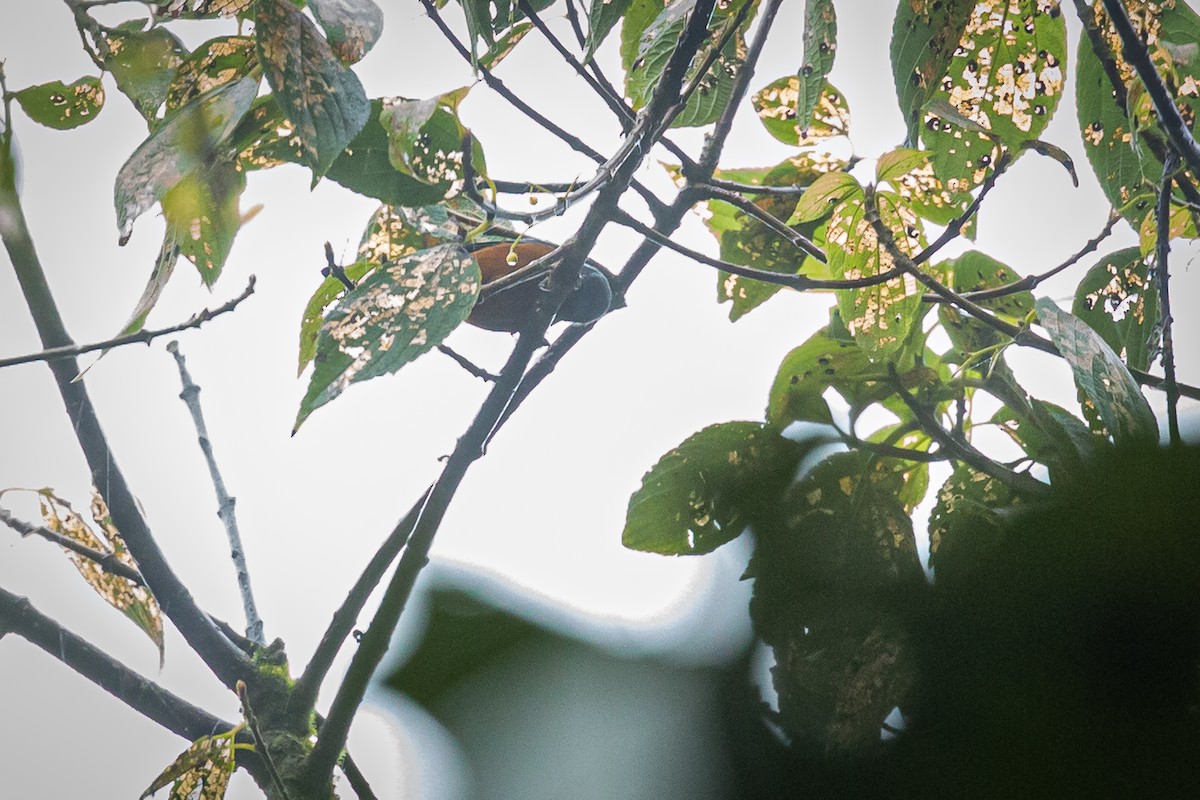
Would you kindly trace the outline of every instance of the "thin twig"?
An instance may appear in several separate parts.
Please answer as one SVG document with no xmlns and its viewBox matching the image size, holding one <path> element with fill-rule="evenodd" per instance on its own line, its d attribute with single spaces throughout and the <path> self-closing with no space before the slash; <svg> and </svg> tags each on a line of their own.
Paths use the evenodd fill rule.
<svg viewBox="0 0 1200 800">
<path fill-rule="evenodd" d="M 977 212 L 987 194 L 991 191 L 999 177 L 1005 172 L 1012 160 L 1011 154 L 1006 151 L 997 159 L 994 168 L 986 177 L 978 193 L 964 211 L 947 225 L 945 229 L 937 238 L 914 257 L 913 261 L 917 264 L 925 263 L 948 243 L 959 236 L 963 228 Z"/>
<path fill-rule="evenodd" d="M 0 368 L 16 365 L 72 357 L 99 350 L 106 350 L 130 344 L 139 343 L 147 344 L 160 337 L 199 327 L 205 323 L 221 315 L 232 311 L 254 292 L 255 277 L 251 276 L 246 288 L 241 294 L 221 306 L 211 310 L 206 308 L 191 317 L 186 321 L 163 329 L 151 330 L 145 329 L 103 341 L 84 345 L 75 345 L 50 348 L 35 353 L 12 357 L 0 358 Z"/>
<path fill-rule="evenodd" d="M 895 391 L 920 424 L 922 430 L 934 440 L 942 451 L 980 472 L 995 478 L 1017 491 L 1033 495 L 1044 495 L 1048 490 L 1049 486 L 1025 473 L 1014 472 L 992 460 L 968 443 L 953 436 L 940 424 L 931 412 L 920 404 L 917 400 L 904 386 L 893 364 L 889 364 L 889 375 Z"/>
<path fill-rule="evenodd" d="M 235 726 L 186 701 L 138 673 L 36 609 L 29 600 L 0 588 L 0 628 L 19 635 L 139 713 L 188 741 L 232 730 Z M 261 761 L 250 751 L 238 757 L 238 766 L 246 769 L 262 787 L 269 786 L 269 782 Z"/>
<path fill-rule="evenodd" d="M 228 493 L 217 465 L 199 401 L 200 388 L 192 379 L 186 367 L 185 359 L 178 347 L 178 342 L 173 340 L 166 347 L 175 359 L 183 388 L 179 396 L 187 406 L 197 433 L 199 444 L 207 465 L 218 503 L 217 515 L 224 524 L 230 548 L 230 555 L 234 566 L 247 624 L 247 638 L 259 645 L 265 645 L 263 626 L 253 595 L 249 573 L 236 519 L 236 498 Z"/>
<path fill-rule="evenodd" d="M 0 521 L 24 537 L 35 535 L 54 543 L 95 563 L 108 573 L 121 577 L 140 586 L 145 586 L 144 579 L 139 571 L 119 560 L 114 553 L 108 553 L 88 547 L 68 537 L 40 525 L 35 525 L 15 517 L 5 508 L 0 507 Z"/>
<path fill-rule="evenodd" d="M 745 196 L 719 188 L 710 184 L 701 184 L 695 187 L 697 193 L 730 203 L 760 222 L 804 253 L 823 263 L 827 261 L 825 253 L 811 240 L 756 204 Z"/>
<path fill-rule="evenodd" d="M 61 357 L 48 362 L 78 442 L 88 464 L 92 482 L 106 498 L 114 522 L 164 613 L 170 618 L 193 649 L 224 684 L 230 688 L 255 672 L 246 655 L 226 638 L 197 603 L 186 586 L 172 570 L 146 522 L 103 431 L 84 381 L 75 381 L 80 371 L 75 357 Z M 19 199 L 10 181 L 0 180 L 0 233 L 44 349 L 75 346 L 66 329 L 38 257 Z M 0 139 L 4 159 L 8 159 L 12 130 L 6 120 Z"/>
<path fill-rule="evenodd" d="M 1168 263 L 1170 244 L 1171 189 L 1174 175 L 1180 163 L 1176 153 L 1171 153 L 1165 161 L 1156 210 L 1156 254 L 1154 270 L 1160 300 L 1162 332 L 1162 349 L 1161 362 L 1164 369 L 1169 437 L 1170 445 L 1179 446 L 1182 441 L 1179 428 L 1178 411 L 1179 393 L 1176 378 L 1175 359 L 1172 329 L 1172 316 L 1169 283 L 1170 278 Z"/>
</svg>

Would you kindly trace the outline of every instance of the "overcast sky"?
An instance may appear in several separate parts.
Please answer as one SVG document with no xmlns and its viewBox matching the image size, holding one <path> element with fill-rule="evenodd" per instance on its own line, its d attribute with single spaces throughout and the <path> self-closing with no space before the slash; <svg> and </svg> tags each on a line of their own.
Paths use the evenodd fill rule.
<svg viewBox="0 0 1200 800">
<path fill-rule="evenodd" d="M 734 545 L 704 559 L 672 559 L 624 551 L 618 541 L 629 495 L 658 456 L 696 430 L 716 421 L 762 418 L 768 387 L 784 354 L 825 323 L 830 297 L 782 294 L 734 326 L 714 301 L 715 276 L 710 269 L 665 253 L 629 294 L 629 307 L 605 319 L 511 420 L 464 482 L 433 548 L 435 558 L 495 575 L 596 623 L 659 625 L 711 590 L 728 599 L 733 627 L 745 628 L 744 548 Z M 309 172 L 287 166 L 250 177 L 243 207 L 262 202 L 264 209 L 239 235 L 224 274 L 211 295 L 183 262 L 147 327 L 171 325 L 237 294 L 254 273 L 259 291 L 240 309 L 180 338 L 228 488 L 238 499 L 237 514 L 268 636 L 285 638 L 296 670 L 303 667 L 328 618 L 378 543 L 433 477 L 480 402 L 487 387 L 435 352 L 391 376 L 351 388 L 335 402 L 316 411 L 295 438 L 288 435 L 308 379 L 295 378 L 298 324 L 305 302 L 319 283 L 323 241 L 348 262 L 375 203 L 327 182 L 309 192 Z M 24 156 L 24 202 L 38 249 L 70 331 L 78 342 L 103 340 L 120 329 L 140 293 L 161 239 L 162 223 L 152 211 L 137 222 L 131 243 L 119 249 L 112 200 L 112 178 L 145 134 L 144 124 L 107 78 L 108 104 L 95 122 L 70 133 L 41 129 L 18 114 L 15 129 Z M 176 367 L 161 342 L 113 351 L 86 378 L 115 452 L 172 564 L 207 609 L 236 623 L 241 611 L 211 488 L 179 390 Z M 0 716 L 9 731 L 0 761 L 12 797 L 136 797 L 185 744 L 11 635 L 0 641 Z M 1073 84 L 1045 136 L 1074 154 L 1084 186 L 1077 191 L 1055 162 L 1027 155 L 999 182 L 980 222 L 978 246 L 1023 273 L 1042 271 L 1063 260 L 1102 227 L 1108 210 L 1083 158 L 1073 111 Z M 233 720 L 238 707 L 168 625 L 166 665 L 160 674 L 152 645 L 86 587 L 57 548 L 0 530 L 0 583 L 183 696 Z M 52 487 L 82 508 L 90 482 L 49 372 L 42 364 L 0 370 L 0 486 Z M 855 153 L 870 160 L 902 142 L 903 128 L 894 100 L 887 46 L 894 3 L 877 2 L 868 13 L 843 13 L 833 82 L 849 97 Z M 370 96 L 426 97 L 473 82 L 472 76 L 413 2 L 388 3 L 384 39 L 356 69 Z M 477 86 L 462 112 L 484 145 L 494 177 L 541 181 L 586 179 L 590 165 Z M 64 4 L 28 3 L 0 27 L 0 50 L 11 88 L 93 73 Z M 502 66 L 501 74 L 531 103 L 602 151 L 611 152 L 620 130 L 533 33 Z M 35 351 L 39 344 L 4 255 L 0 267 L 0 356 Z M 753 84 L 755 89 L 798 68 L 802 3 L 787 3 Z M 402 797 L 382 717 L 358 725 L 350 742 L 361 761 L 391 777 L 375 784 L 381 797 Z M 768 166 L 789 154 L 747 113 L 730 141 L 725 166 Z M 1024 351 L 1011 360 L 1043 398 L 1071 407 L 1075 395 L 1066 366 Z M 449 343 L 484 366 L 498 368 L 512 340 L 506 335 L 462 329 Z M 1180 310 L 1200 299 L 1192 247 L 1175 247 L 1173 295 Z M 1177 320 L 1181 380 L 1199 383 L 1194 319 Z M 606 233 L 595 257 L 616 268 L 637 241 L 617 229 Z M 715 254 L 715 243 L 694 216 L 678 233 L 679 240 Z M 1090 261 L 1043 287 L 1048 295 L 1065 300 Z M 229 30 L 218 23 L 176 28 L 190 46 Z M 570 234 L 579 212 L 537 227 L 536 236 L 556 240 Z M 665 188 L 662 169 L 650 158 L 638 178 Z M 724 637 L 692 619 L 687 638 Z M 1124 224 L 1106 249 L 1135 243 Z M 229 797 L 257 796 L 243 775 Z M 682 131 L 676 140 L 695 149 L 701 135 Z M 601 54 L 615 76 L 613 42 Z M 28 519 L 32 509 L 5 501 Z M 550 21 L 566 37 L 564 20 Z"/>
</svg>

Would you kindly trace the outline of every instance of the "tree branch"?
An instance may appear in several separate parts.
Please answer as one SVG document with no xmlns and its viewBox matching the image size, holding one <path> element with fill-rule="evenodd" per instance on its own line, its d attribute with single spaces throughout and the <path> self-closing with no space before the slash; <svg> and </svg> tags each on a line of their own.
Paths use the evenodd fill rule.
<svg viewBox="0 0 1200 800">
<path fill-rule="evenodd" d="M 1170 245 L 1171 190 L 1173 178 L 1179 164 L 1178 156 L 1172 152 L 1165 161 L 1156 210 L 1156 243 L 1154 273 L 1158 287 L 1162 325 L 1162 353 L 1161 360 L 1164 368 L 1169 437 L 1170 445 L 1179 446 L 1182 441 L 1179 428 L 1178 411 L 1179 391 L 1176 379 L 1175 359 L 1172 326 L 1173 322 L 1169 289 L 1170 278 L 1168 264 Z"/>
<path fill-rule="evenodd" d="M 4 358 L 0 358 L 0 368 L 21 364 L 45 361 L 66 357 L 72 357 L 99 350 L 107 350 L 129 344 L 140 343 L 148 344 L 156 338 L 196 328 L 218 316 L 232 311 L 254 292 L 255 277 L 251 276 L 246 288 L 241 294 L 224 304 L 212 310 L 205 308 L 184 322 L 166 328 L 155 330 L 142 330 L 103 341 L 84 345 L 62 346 L 43 350 L 36 353 Z"/>
<path fill-rule="evenodd" d="M 262 621 L 257 609 L 250 583 L 250 577 L 235 514 L 236 499 L 228 493 L 217 465 L 199 401 L 200 387 L 194 383 L 187 370 L 184 357 L 179 350 L 177 341 L 171 341 L 166 347 L 175 359 L 183 388 L 179 396 L 184 402 L 188 409 L 197 433 L 199 445 L 205 459 L 218 503 L 217 515 L 224 524 L 246 620 L 248 638 L 256 644 L 262 646 L 266 644 Z"/>
<path fill-rule="evenodd" d="M 223 683 L 232 688 L 238 680 L 254 672 L 248 658 L 212 623 L 171 568 L 146 523 L 103 432 L 84 382 L 74 380 L 80 371 L 75 357 L 64 356 L 48 362 L 79 444 L 89 466 L 92 482 L 104 495 L 114 521 L 163 612 L 171 619 L 191 646 Z M 6 122 L 0 134 L 0 234 L 45 349 L 75 346 L 64 325 L 39 260 L 7 165 L 11 163 L 11 126 Z"/>
<path fill-rule="evenodd" d="M 108 573 L 124 578 L 140 586 L 145 586 L 145 582 L 140 572 L 119 560 L 114 553 L 108 553 L 88 547 L 68 537 L 42 526 L 29 523 L 13 516 L 7 509 L 0 507 L 0 521 L 24 537 L 35 535 L 73 552 L 95 563 Z"/>
</svg>

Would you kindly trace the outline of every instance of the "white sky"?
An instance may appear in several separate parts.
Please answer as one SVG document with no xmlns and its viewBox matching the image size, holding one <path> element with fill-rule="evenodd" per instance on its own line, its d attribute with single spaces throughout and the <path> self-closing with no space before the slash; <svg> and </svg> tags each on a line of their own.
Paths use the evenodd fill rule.
<svg viewBox="0 0 1200 800">
<path fill-rule="evenodd" d="M 180 338 L 237 513 L 268 637 L 284 637 L 297 671 L 303 667 L 329 616 L 377 544 L 437 471 L 487 389 L 441 355 L 430 354 L 393 376 L 356 386 L 312 415 L 296 438 L 288 435 L 308 378 L 295 379 L 297 325 L 306 300 L 318 284 L 326 239 L 348 262 L 375 203 L 327 182 L 310 192 L 308 171 L 286 167 L 251 176 L 243 207 L 263 202 L 265 210 L 242 231 L 214 294 L 204 292 L 191 266 L 183 262 L 148 326 L 164 327 L 236 295 L 253 272 L 259 291 L 240 309 Z M 746 587 L 736 582 L 747 553 L 736 545 L 705 559 L 672 559 L 626 552 L 618 541 L 628 497 L 657 457 L 696 430 L 712 422 L 761 418 L 768 388 L 782 356 L 825 322 L 829 296 L 782 295 L 734 326 L 716 303 L 711 270 L 664 253 L 630 293 L 629 307 L 604 320 L 511 420 L 464 483 L 433 548 L 435 557 L 498 575 L 590 619 L 633 624 L 669 616 L 702 594 L 731 598 L 727 608 L 744 608 Z M 145 126 L 108 79 L 109 103 L 96 121 L 71 133 L 41 129 L 18 115 L 15 127 L 24 159 L 24 204 L 41 257 L 70 331 L 78 343 L 105 339 L 121 328 L 148 275 L 163 227 L 153 211 L 138 221 L 130 245 L 119 249 L 111 196 L 115 171 L 145 135 Z M 114 351 L 89 373 L 88 383 L 114 450 L 171 562 L 206 608 L 236 624 L 242 614 L 209 481 L 179 391 L 176 369 L 162 342 Z M 0 715 L 9 733 L 0 756 L 7 792 L 14 797 L 136 797 L 185 744 L 11 635 L 0 641 Z M 1082 154 L 1073 114 L 1072 85 L 1045 137 L 1074 155 L 1084 187 L 1078 191 L 1054 162 L 1028 155 L 1001 180 L 982 216 L 978 246 L 1025 274 L 1056 265 L 1100 229 L 1108 211 Z M 55 547 L 0 530 L 0 584 L 187 698 L 233 720 L 238 707 L 168 626 L 165 670 L 142 635 L 94 596 Z M 34 365 L 0 370 L 0 486 L 50 487 L 86 506 L 88 476 L 47 368 Z M 838 59 L 831 79 L 849 97 L 856 153 L 872 159 L 904 138 L 887 61 L 893 2 L 842 3 Z M 425 97 L 472 82 L 471 74 L 412 2 L 388 4 L 384 39 L 357 69 L 369 95 Z M 484 144 L 494 177 L 558 182 L 587 175 L 590 165 L 478 87 L 462 112 Z M 608 114 L 533 32 L 502 67 L 499 74 L 535 106 L 607 153 L 620 133 Z M 11 88 L 93 73 L 64 4 L 27 3 L 0 28 L 0 50 Z M 0 356 L 38 350 L 36 336 L 5 255 L 0 267 Z M 786 4 L 752 87 L 793 72 L 799 61 L 802 2 Z M 789 154 L 748 113 L 731 138 L 726 166 L 771 165 Z M 1065 364 L 1021 352 L 1012 361 L 1043 397 L 1071 407 L 1075 395 Z M 463 329 L 449 343 L 485 366 L 499 366 L 512 340 L 505 335 Z M 1199 299 L 1193 248 L 1175 247 L 1173 295 L 1181 312 Z M 1181 380 L 1198 383 L 1195 321 L 1177 320 Z M 386 724 L 374 717 L 350 741 L 367 767 L 387 760 L 387 752 L 366 752 Z M 614 268 L 637 242 L 614 228 L 594 255 Z M 678 233 L 679 240 L 714 253 L 714 242 L 694 216 Z M 538 227 L 537 236 L 555 240 L 569 234 L 578 214 Z M 1043 288 L 1065 299 L 1090 260 Z M 228 30 L 219 24 L 179 29 L 191 46 Z M 661 170 L 650 160 L 638 176 L 652 185 L 667 185 Z M 689 638 L 723 637 L 693 619 L 685 628 Z M 243 775 L 229 797 L 257 796 Z M 1135 243 L 1124 225 L 1106 249 Z M 682 131 L 675 138 L 695 150 L 700 134 Z M 376 784 L 380 797 L 398 796 L 395 789 Z M 601 56 L 613 64 L 614 41 Z M 565 38 L 565 20 L 551 22 Z M 13 504 L 28 519 L 31 507 Z"/>
</svg>

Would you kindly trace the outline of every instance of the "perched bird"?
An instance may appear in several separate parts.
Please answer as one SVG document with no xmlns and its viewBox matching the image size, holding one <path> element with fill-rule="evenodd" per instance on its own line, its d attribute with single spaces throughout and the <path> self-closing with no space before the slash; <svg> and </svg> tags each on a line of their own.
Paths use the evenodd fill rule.
<svg viewBox="0 0 1200 800">
<path fill-rule="evenodd" d="M 479 301 L 466 321 L 480 328 L 496 331 L 519 332 L 536 306 L 542 293 L 540 276 L 504 289 Z M 522 268 L 553 251 L 556 245 L 534 240 L 522 240 L 515 242 L 491 242 L 468 246 L 480 266 L 484 289 L 491 282 Z M 612 288 L 607 275 L 592 263 L 584 263 L 580 285 L 562 302 L 554 320 L 585 323 L 598 319 L 610 309 L 613 298 Z"/>
</svg>

